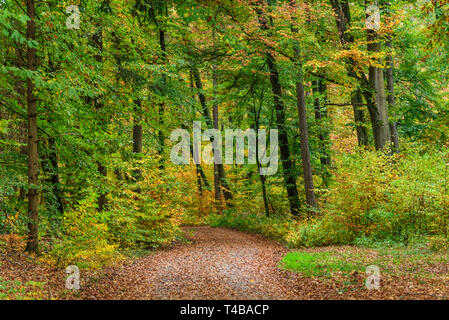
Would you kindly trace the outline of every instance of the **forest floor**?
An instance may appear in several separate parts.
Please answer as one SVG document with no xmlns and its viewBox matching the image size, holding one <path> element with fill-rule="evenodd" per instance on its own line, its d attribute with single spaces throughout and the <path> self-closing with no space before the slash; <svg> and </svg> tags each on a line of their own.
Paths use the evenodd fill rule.
<svg viewBox="0 0 449 320">
<path fill-rule="evenodd" d="M 370 249 L 357 247 L 331 247 L 296 250 L 301 254 L 330 254 L 341 257 L 340 261 L 346 268 L 318 274 L 304 272 L 297 273 L 280 268 L 279 262 L 290 251 L 282 245 L 257 235 L 221 228 L 204 227 L 185 227 L 187 241 L 179 242 L 153 252 L 145 257 L 126 261 L 120 265 L 103 269 L 99 272 L 81 274 L 81 291 L 69 292 L 64 288 L 66 275 L 63 270 L 50 269 L 44 265 L 35 263 L 23 254 L 0 251 L 0 298 L 59 299 L 246 299 L 449 299 L 449 257 L 445 254 L 437 254 L 419 251 Z M 366 276 L 364 268 L 373 264 L 379 265 L 381 272 L 380 290 L 368 290 L 365 286 Z M 325 269 L 336 261 L 312 267 Z M 355 266 L 352 270 L 346 266 Z"/>
</svg>

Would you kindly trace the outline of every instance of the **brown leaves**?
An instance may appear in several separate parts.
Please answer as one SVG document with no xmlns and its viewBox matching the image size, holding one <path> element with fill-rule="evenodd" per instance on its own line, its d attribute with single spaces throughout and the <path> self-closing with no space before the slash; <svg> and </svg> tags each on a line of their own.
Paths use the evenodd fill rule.
<svg viewBox="0 0 449 320">
<path fill-rule="evenodd" d="M 384 262 L 389 265 L 381 269 L 380 290 L 367 290 L 365 286 L 366 273 L 356 271 L 348 273 L 335 272 L 329 277 L 308 277 L 278 269 L 278 263 L 288 250 L 279 244 L 259 236 L 221 228 L 196 227 L 185 229 L 190 241 L 172 244 L 141 259 L 131 260 L 118 266 L 105 268 L 97 273 L 81 271 L 81 291 L 79 295 L 65 290 L 65 275 L 63 270 L 55 270 L 38 264 L 30 257 L 19 254 L 0 254 L 0 276 L 8 280 L 33 281 L 46 282 L 39 298 L 52 299 L 182 299 L 328 299 L 445 299 L 449 297 L 448 276 L 449 264 L 445 262 L 432 263 L 428 261 L 401 261 L 398 266 L 393 258 Z M 367 265 L 379 258 L 377 250 L 354 247 L 330 247 L 324 248 L 306 249 L 313 252 L 323 250 L 346 254 L 358 259 Z M 424 276 L 430 272 L 432 277 Z"/>
</svg>

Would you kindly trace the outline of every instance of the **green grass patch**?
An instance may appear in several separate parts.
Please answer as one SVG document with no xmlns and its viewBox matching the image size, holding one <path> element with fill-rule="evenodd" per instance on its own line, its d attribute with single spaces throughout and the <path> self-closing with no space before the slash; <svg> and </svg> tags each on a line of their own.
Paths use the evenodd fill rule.
<svg viewBox="0 0 449 320">
<path fill-rule="evenodd" d="M 44 282 L 29 281 L 24 284 L 17 280 L 13 281 L 9 281 L 4 279 L 0 276 L 0 300 L 7 300 L 11 299 L 20 300 L 30 300 L 43 299 L 43 293 L 42 291 L 45 284 Z"/>
<path fill-rule="evenodd" d="M 360 270 L 359 266 L 355 264 L 347 262 L 346 258 L 342 255 L 326 252 L 311 253 L 307 252 L 290 252 L 283 258 L 279 264 L 279 267 L 283 269 L 300 273 L 307 277 L 322 276 L 329 276 L 334 272 L 338 272 L 349 273 L 355 270 Z"/>
</svg>

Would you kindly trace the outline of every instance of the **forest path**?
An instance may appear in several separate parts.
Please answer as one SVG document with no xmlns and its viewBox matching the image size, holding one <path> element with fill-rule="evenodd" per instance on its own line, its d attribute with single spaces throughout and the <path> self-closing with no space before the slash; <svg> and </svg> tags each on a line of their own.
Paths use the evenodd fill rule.
<svg viewBox="0 0 449 320">
<path fill-rule="evenodd" d="M 290 273 L 278 269 L 277 264 L 288 250 L 282 245 L 259 236 L 222 228 L 214 228 L 204 226 L 184 228 L 191 243 L 178 243 L 172 246 L 159 250 L 148 256 L 137 260 L 130 264 L 111 270 L 95 282 L 88 283 L 82 294 L 84 298 L 89 299 L 223 299 L 293 299 L 298 296 L 296 277 Z"/>
</svg>

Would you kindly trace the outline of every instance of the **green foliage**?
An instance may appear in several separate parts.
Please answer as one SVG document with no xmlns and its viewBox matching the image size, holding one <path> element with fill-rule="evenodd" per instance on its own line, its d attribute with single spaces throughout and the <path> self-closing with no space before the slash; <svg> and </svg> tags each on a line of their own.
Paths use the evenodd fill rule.
<svg viewBox="0 0 449 320">
<path fill-rule="evenodd" d="M 34 300 L 43 299 L 43 295 L 42 290 L 45 283 L 41 282 L 30 281 L 23 283 L 17 280 L 13 281 L 5 280 L 0 276 L 0 300 Z"/>
<path fill-rule="evenodd" d="M 105 222 L 108 226 L 109 230 L 109 239 L 114 243 L 119 244 L 122 248 L 126 247 L 131 248 L 156 248 L 162 245 L 170 243 L 180 235 L 180 231 L 181 217 L 184 211 L 181 205 L 181 197 L 173 197 L 169 199 L 163 194 L 163 190 L 170 190 L 175 193 L 179 190 L 182 186 L 169 176 L 165 177 L 161 175 L 156 167 L 157 163 L 153 163 L 154 167 L 150 167 L 151 159 L 147 159 L 146 164 L 143 166 L 144 161 L 139 161 L 139 168 L 142 179 L 141 181 L 126 182 L 126 180 L 119 181 L 110 194 L 110 207 L 109 211 L 105 212 Z M 134 168 L 125 174 L 132 176 Z"/>
<path fill-rule="evenodd" d="M 232 211 L 220 216 L 213 216 L 210 223 L 214 226 L 226 226 L 245 231 L 260 233 L 268 237 L 282 241 L 294 247 L 305 247 L 331 245 L 354 244 L 369 245 L 373 243 L 398 243 L 413 245 L 423 241 L 428 236 L 440 236 L 427 243 L 433 247 L 444 247 L 443 243 L 449 243 L 447 238 L 449 223 L 448 201 L 449 171 L 447 163 L 447 151 L 427 152 L 415 147 L 409 146 L 409 152 L 390 157 L 380 153 L 365 151 L 343 155 L 336 159 L 337 167 L 334 172 L 335 178 L 323 200 L 322 213 L 310 219 L 296 221 L 277 215 L 269 217 L 255 214 L 239 214 Z"/>
<path fill-rule="evenodd" d="M 447 172 L 446 160 L 448 156 L 446 152 L 421 153 L 419 149 L 410 148 L 411 152 L 398 156 L 388 157 L 378 153 L 362 152 L 342 156 L 335 176 L 335 180 L 326 196 L 323 208 L 323 215 L 314 222 L 301 227 L 297 234 L 290 235 L 290 242 L 300 246 L 361 243 L 360 239 L 368 238 L 375 242 L 386 241 L 409 244 L 415 241 L 416 237 L 437 234 L 446 236 L 448 227 L 447 192 L 448 181 L 442 173 Z"/>
<path fill-rule="evenodd" d="M 109 235 L 108 227 L 102 220 L 104 219 L 103 214 L 96 211 L 95 198 L 93 193 L 93 196 L 82 201 L 74 208 L 64 214 L 62 225 L 63 233 L 51 246 L 48 253 L 43 255 L 43 260 L 51 263 L 59 267 L 64 267 L 74 264 L 84 268 L 95 268 L 107 264 L 113 263 L 121 258 L 117 251 L 119 245 L 111 244 L 108 240 Z"/>
<path fill-rule="evenodd" d="M 287 217 L 274 216 L 268 217 L 264 215 L 252 214 L 244 214 L 238 213 L 232 210 L 228 210 L 222 215 L 213 214 L 209 216 L 209 222 L 212 227 L 225 227 L 234 228 L 243 231 L 262 234 L 267 237 L 284 242 L 285 240 L 290 229 L 291 230 L 295 223 Z"/>
</svg>

